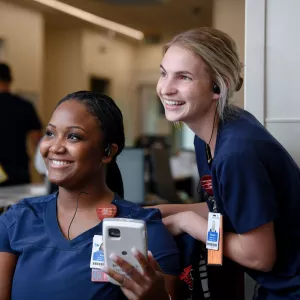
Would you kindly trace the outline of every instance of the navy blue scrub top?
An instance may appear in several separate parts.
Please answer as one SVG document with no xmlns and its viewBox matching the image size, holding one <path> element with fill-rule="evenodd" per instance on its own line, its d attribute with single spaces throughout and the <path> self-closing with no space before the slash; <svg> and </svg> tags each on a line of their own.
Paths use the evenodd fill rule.
<svg viewBox="0 0 300 300">
<path fill-rule="evenodd" d="M 251 276 L 264 288 L 268 291 L 268 300 L 283 299 L 300 299 L 300 171 L 293 159 L 274 137 L 263 127 L 253 115 L 246 111 L 238 109 L 235 114 L 220 122 L 218 132 L 213 163 L 208 165 L 205 149 L 205 143 L 196 135 L 194 142 L 199 173 L 200 177 L 210 175 L 212 179 L 213 195 L 218 211 L 224 215 L 224 232 L 233 232 L 242 234 L 273 221 L 274 223 L 277 246 L 277 260 L 272 271 L 267 273 L 246 269 L 247 273 Z M 212 198 L 204 188 L 204 193 L 211 211 L 213 207 Z"/>
<path fill-rule="evenodd" d="M 90 261 L 93 236 L 102 234 L 102 222 L 70 241 L 63 236 L 60 230 L 57 219 L 57 194 L 52 194 L 47 196 L 25 199 L 13 206 L 5 213 L 0 216 L 0 252 L 8 252 L 19 256 L 13 280 L 12 293 L 12 300 L 71 300 L 109 299 L 113 300 L 126 299 L 118 286 L 108 283 L 97 283 L 91 282 L 91 276 Z M 112 203 L 118 207 L 118 217 L 146 220 L 148 234 L 148 247 L 160 265 L 164 273 L 174 275 L 180 275 L 179 252 L 175 241 L 161 221 L 161 213 L 156 209 L 143 209 L 137 205 L 116 197 Z"/>
</svg>

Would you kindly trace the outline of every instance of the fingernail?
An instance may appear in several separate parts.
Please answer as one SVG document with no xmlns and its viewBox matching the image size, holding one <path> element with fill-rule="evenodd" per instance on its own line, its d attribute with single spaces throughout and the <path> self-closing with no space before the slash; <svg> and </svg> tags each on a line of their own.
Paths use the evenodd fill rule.
<svg viewBox="0 0 300 300">
<path fill-rule="evenodd" d="M 117 255 L 113 253 L 111 253 L 109 257 L 110 259 L 116 262 L 118 259 Z"/>
<path fill-rule="evenodd" d="M 153 256 L 152 252 L 148 250 L 148 256 L 154 257 Z"/>
<path fill-rule="evenodd" d="M 109 269 L 108 268 L 104 266 L 105 267 L 101 268 L 101 271 L 105 272 L 103 273 L 108 273 Z"/>
<path fill-rule="evenodd" d="M 137 247 L 133 247 L 131 250 L 131 251 L 134 255 L 138 255 L 139 253 L 137 249 L 135 248 Z"/>
</svg>

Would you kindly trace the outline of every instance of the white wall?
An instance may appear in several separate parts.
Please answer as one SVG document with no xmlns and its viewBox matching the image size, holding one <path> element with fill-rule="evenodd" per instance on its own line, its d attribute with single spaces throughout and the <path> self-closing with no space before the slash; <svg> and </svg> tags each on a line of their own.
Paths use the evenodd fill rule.
<svg viewBox="0 0 300 300">
<path fill-rule="evenodd" d="M 37 97 L 37 101 L 36 106 L 41 112 L 42 108 L 42 103 L 41 98 L 42 94 L 43 72 L 44 31 L 44 22 L 42 14 L 22 7 L 5 2 L 0 2 L 0 38 L 5 39 L 5 61 L 11 65 L 13 72 L 14 82 L 12 87 L 14 91 L 27 93 Z"/>
<path fill-rule="evenodd" d="M 60 99 L 69 93 L 86 88 L 83 68 L 82 47 L 82 31 L 77 29 L 71 30 L 52 30 L 47 27 L 45 42 L 45 70 L 44 93 L 44 114 L 47 122 L 48 122 L 57 103 Z"/>
<path fill-rule="evenodd" d="M 115 39 L 95 31 L 87 30 L 83 30 L 83 67 L 85 75 L 85 84 L 88 89 L 89 87 L 89 79 L 91 75 L 104 78 L 111 79 L 111 84 L 109 94 L 116 102 L 122 111 L 124 118 L 124 123 L 127 142 L 130 144 L 133 138 L 135 129 L 134 121 L 136 116 L 136 108 L 134 104 L 135 94 L 135 87 L 134 80 L 136 80 L 133 72 L 136 56 L 136 50 L 137 46 L 132 41 L 118 38 Z"/>
<path fill-rule="evenodd" d="M 237 45 L 238 51 L 242 65 L 244 62 L 244 58 L 245 24 L 245 0 L 213 0 L 213 19 L 212 26 L 229 34 L 235 41 Z M 234 104 L 243 107 L 244 103 L 243 87 L 239 92 L 235 93 L 232 100 Z M 243 76 L 243 72 L 241 75 Z"/>
<path fill-rule="evenodd" d="M 300 48 L 300 40 L 298 36 L 300 21 L 298 13 L 300 10 L 300 2 L 297 0 L 246 0 L 246 81 L 245 100 L 246 108 L 257 116 L 261 123 L 265 124 L 267 128 L 287 149 L 292 155 L 299 165 L 300 163 L 300 147 L 299 143 L 300 129 L 300 105 L 298 87 L 300 62 L 299 58 Z"/>
</svg>

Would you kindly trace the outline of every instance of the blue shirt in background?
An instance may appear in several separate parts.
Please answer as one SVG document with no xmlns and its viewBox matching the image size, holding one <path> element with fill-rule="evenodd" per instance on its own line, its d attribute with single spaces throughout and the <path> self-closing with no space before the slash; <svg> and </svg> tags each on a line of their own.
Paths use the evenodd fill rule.
<svg viewBox="0 0 300 300">
<path fill-rule="evenodd" d="M 102 223 L 69 241 L 61 233 L 57 219 L 57 194 L 52 194 L 47 196 L 25 199 L 12 207 L 4 214 L 0 216 L 0 251 L 13 253 L 18 256 L 17 264 L 13 280 L 12 293 L 12 300 L 77 300 L 108 299 L 113 300 L 126 299 L 118 286 L 108 283 L 91 282 L 91 274 L 90 263 L 93 235 L 102 235 Z M 165 274 L 180 275 L 179 251 L 174 240 L 162 223 L 160 212 L 156 209 L 144 209 L 130 202 L 117 198 L 112 203 L 118 207 L 117 217 L 140 219 L 146 221 L 148 234 L 148 246 Z"/>
<path fill-rule="evenodd" d="M 277 245 L 277 260 L 272 271 L 267 273 L 251 270 L 246 270 L 262 287 L 268 290 L 268 300 L 283 299 L 300 299 L 300 172 L 298 166 L 287 152 L 269 132 L 247 111 L 238 110 L 236 114 L 220 123 L 218 133 L 213 162 L 209 167 L 205 152 L 205 144 L 197 135 L 194 141 L 198 168 L 200 176 L 211 175 L 214 195 L 218 210 L 223 215 L 224 231 L 242 234 L 273 221 Z M 212 211 L 212 202 L 208 199 L 208 206 Z"/>
</svg>

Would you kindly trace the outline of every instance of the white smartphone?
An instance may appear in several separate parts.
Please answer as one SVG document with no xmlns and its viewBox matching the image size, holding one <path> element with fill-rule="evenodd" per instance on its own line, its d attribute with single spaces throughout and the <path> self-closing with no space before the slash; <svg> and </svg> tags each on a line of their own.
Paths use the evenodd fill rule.
<svg viewBox="0 0 300 300">
<path fill-rule="evenodd" d="M 122 218 L 105 218 L 103 221 L 103 232 L 104 252 L 104 256 L 105 266 L 119 273 L 124 274 L 121 268 L 116 264 L 109 258 L 110 254 L 113 253 L 122 258 L 137 269 L 140 273 L 142 271 L 139 263 L 136 259 L 131 250 L 134 247 L 146 257 L 147 257 L 148 246 L 147 229 L 145 222 L 142 220 L 138 220 Z M 120 284 L 109 276 L 109 281 L 114 284 L 118 285 Z"/>
</svg>

